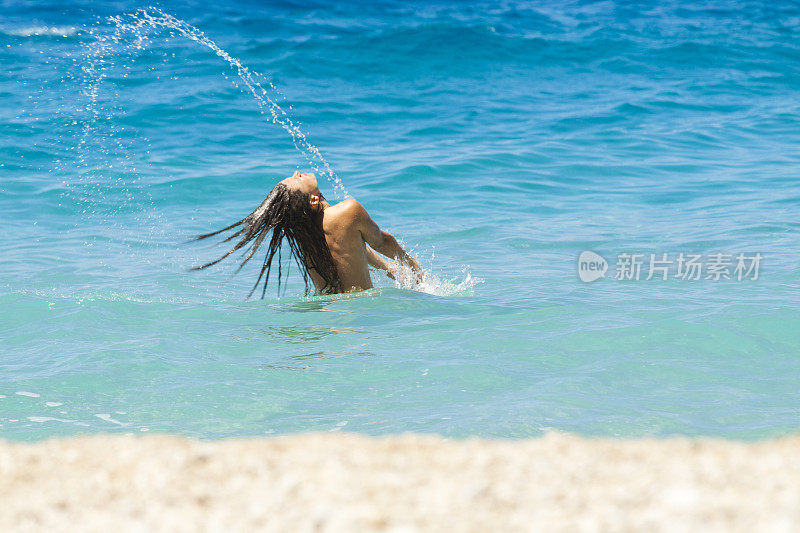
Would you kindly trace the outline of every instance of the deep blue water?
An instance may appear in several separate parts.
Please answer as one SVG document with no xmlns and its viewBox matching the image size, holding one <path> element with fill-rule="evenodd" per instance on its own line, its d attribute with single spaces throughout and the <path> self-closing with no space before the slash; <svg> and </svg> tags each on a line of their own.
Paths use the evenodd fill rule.
<svg viewBox="0 0 800 533">
<path fill-rule="evenodd" d="M 356 3 L 164 2 L 158 8 L 201 31 L 251 72 L 259 94 L 276 102 L 377 222 L 400 238 L 430 274 L 424 290 L 409 290 L 373 274 L 379 288 L 354 297 L 308 297 L 296 271 L 282 296 L 271 286 L 265 300 L 244 300 L 257 274 L 250 268 L 233 277 L 233 261 L 197 274 L 186 270 L 222 250 L 185 243 L 191 236 L 232 223 L 253 209 L 277 181 L 299 169 L 321 168 L 321 188 L 330 199 L 336 195 L 319 159 L 301 152 L 225 59 L 167 27 L 120 28 L 109 16 L 128 24 L 143 21 L 141 2 L 1 1 L 0 6 L 0 373 L 0 437 L 21 440 L 99 431 L 175 433 L 209 438 L 336 430 L 370 433 L 431 432 L 449 436 L 527 437 L 554 428 L 593 436 L 700 435 L 750 439 L 800 431 L 800 180 L 800 4 L 787 2 L 360 2 Z M 706 269 L 714 253 L 730 254 L 729 279 L 677 279 L 677 264 L 662 278 L 647 279 L 650 254 L 674 260 L 696 253 Z M 578 277 L 578 256 L 589 249 L 609 261 L 607 278 L 584 284 Z M 641 279 L 614 280 L 619 254 L 643 254 Z M 758 279 L 735 279 L 735 257 L 762 254 Z"/>
</svg>

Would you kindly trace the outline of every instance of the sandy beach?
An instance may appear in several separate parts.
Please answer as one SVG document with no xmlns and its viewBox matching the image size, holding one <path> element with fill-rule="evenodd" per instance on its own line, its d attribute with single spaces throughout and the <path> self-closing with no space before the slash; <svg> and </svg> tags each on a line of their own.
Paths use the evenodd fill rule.
<svg viewBox="0 0 800 533">
<path fill-rule="evenodd" d="M 408 435 L 375 438 L 352 434 L 304 434 L 274 438 L 216 441 L 201 441 L 169 436 L 94 436 L 52 440 L 31 444 L 0 442 L 0 530 L 5 531 L 338 531 L 686 531 L 796 530 L 800 522 L 800 436 L 752 443 L 713 440 L 661 439 L 625 440 L 595 439 L 552 433 L 541 438 L 515 441 L 449 440 L 434 436 Z"/>
</svg>

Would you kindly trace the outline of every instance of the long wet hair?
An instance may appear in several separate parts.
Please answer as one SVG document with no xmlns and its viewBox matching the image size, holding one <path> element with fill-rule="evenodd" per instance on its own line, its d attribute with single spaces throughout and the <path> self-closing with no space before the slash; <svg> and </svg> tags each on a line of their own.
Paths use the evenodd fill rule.
<svg viewBox="0 0 800 533">
<path fill-rule="evenodd" d="M 274 256 L 278 254 L 278 291 L 280 292 L 282 273 L 281 244 L 285 238 L 289 246 L 292 257 L 303 275 L 306 291 L 309 289 L 310 269 L 315 270 L 326 283 L 320 293 L 342 293 L 342 285 L 322 228 L 322 209 L 313 209 L 310 204 L 310 195 L 279 183 L 271 191 L 265 200 L 245 218 L 223 229 L 196 237 L 195 240 L 202 240 L 238 228 L 221 243 L 225 243 L 240 238 L 236 244 L 220 258 L 190 270 L 201 270 L 218 263 L 250 243 L 236 272 L 237 274 L 254 255 L 267 237 L 271 233 L 264 261 L 257 280 L 247 297 L 250 298 L 263 279 L 262 300 L 265 295 Z"/>
</svg>

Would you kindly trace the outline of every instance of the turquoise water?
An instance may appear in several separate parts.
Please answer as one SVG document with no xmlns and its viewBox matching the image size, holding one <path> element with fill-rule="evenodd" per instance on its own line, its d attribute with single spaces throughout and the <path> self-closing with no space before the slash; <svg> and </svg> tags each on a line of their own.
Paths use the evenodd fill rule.
<svg viewBox="0 0 800 533">
<path fill-rule="evenodd" d="M 148 25 L 136 2 L 120 1 L 107 6 L 70 2 L 0 2 L 0 213 L 0 437 L 19 441 L 94 432 L 160 432 L 211 438 L 341 430 L 380 434 L 414 431 L 450 436 L 529 437 L 552 428 L 594 436 L 697 435 L 749 439 L 800 431 L 800 242 L 800 6 L 786 2 L 625 2 L 397 3 L 314 4 L 310 10 L 291 2 L 162 3 L 160 9 L 202 32 L 227 58 L 169 27 Z M 197 273 L 186 270 L 221 250 L 185 242 L 194 235 L 232 223 L 255 207 L 275 183 L 297 169 L 316 169 L 326 197 L 357 197 L 379 224 L 401 238 L 430 275 L 416 291 L 374 275 L 378 289 L 347 297 L 307 297 L 296 271 L 282 296 L 271 286 L 265 300 L 244 300 L 257 274 L 250 268 L 233 277 L 234 263 Z M 645 279 L 649 255 L 762 254 L 758 279 L 679 279 Z M 589 249 L 609 261 L 606 278 L 585 284 L 578 278 L 578 256 Z M 641 253 L 645 262 L 640 280 L 614 280 L 618 256 Z"/>
</svg>

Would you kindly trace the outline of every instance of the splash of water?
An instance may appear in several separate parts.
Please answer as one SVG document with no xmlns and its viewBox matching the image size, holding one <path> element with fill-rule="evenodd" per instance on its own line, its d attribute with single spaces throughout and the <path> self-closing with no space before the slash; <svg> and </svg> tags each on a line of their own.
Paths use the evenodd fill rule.
<svg viewBox="0 0 800 533">
<path fill-rule="evenodd" d="M 461 276 L 448 278 L 439 276 L 429 270 L 425 270 L 420 280 L 407 265 L 400 265 L 397 271 L 397 277 L 394 283 L 396 287 L 425 293 L 437 296 L 464 296 L 474 294 L 475 285 L 483 283 L 483 279 L 472 276 L 468 266 L 462 267 Z"/>
<path fill-rule="evenodd" d="M 222 49 L 199 29 L 153 6 L 133 13 L 110 17 L 109 21 L 114 24 L 114 32 L 109 36 L 101 37 L 97 50 L 102 53 L 107 52 L 109 45 L 118 43 L 128 36 L 132 36 L 134 46 L 141 49 L 146 45 L 151 33 L 160 28 L 166 29 L 208 48 L 225 61 L 234 70 L 249 93 L 253 96 L 262 112 L 268 116 L 272 123 L 278 124 L 290 135 L 295 148 L 303 154 L 311 167 L 317 174 L 325 177 L 333 188 L 335 196 L 338 200 L 350 197 L 341 180 L 332 169 L 317 147 L 310 142 L 306 135 L 277 102 L 280 94 L 276 87 L 261 74 L 248 68 L 239 60 Z M 96 91 L 89 96 L 96 99 Z"/>
<path fill-rule="evenodd" d="M 472 277 L 469 265 L 462 267 L 460 276 L 450 277 L 436 274 L 431 267 L 424 268 L 421 276 L 414 272 L 410 265 L 390 259 L 389 262 L 394 272 L 393 286 L 397 288 L 421 292 L 437 296 L 465 296 L 474 294 L 475 286 L 484 282 L 482 278 Z M 417 250 L 412 250 L 411 255 L 416 257 L 419 262 L 429 265 L 433 264 L 435 255 L 432 249 L 427 253 L 422 253 Z"/>
</svg>

